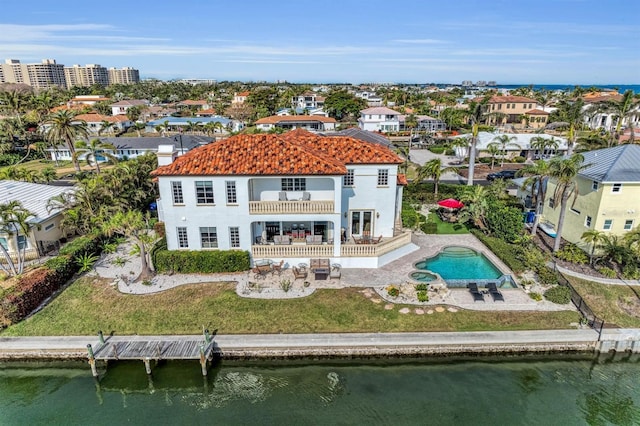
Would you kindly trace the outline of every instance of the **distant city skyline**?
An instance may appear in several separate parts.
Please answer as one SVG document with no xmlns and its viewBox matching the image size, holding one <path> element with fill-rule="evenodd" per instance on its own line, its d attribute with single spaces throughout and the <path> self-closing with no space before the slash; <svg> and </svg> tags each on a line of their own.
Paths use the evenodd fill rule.
<svg viewBox="0 0 640 426">
<path fill-rule="evenodd" d="M 0 59 L 18 59 L 25 64 L 51 58 L 67 66 L 92 64 L 139 68 L 141 78 L 239 80 L 243 81 L 348 82 L 460 83 L 464 80 L 492 80 L 502 84 L 557 84 L 580 85 L 640 83 L 640 26 L 637 21 L 640 4 L 623 0 L 611 0 L 605 4 L 594 0 L 541 0 L 531 3 L 502 0 L 463 0 L 448 2 L 386 1 L 374 0 L 363 2 L 345 0 L 335 4 L 286 0 L 276 2 L 246 1 L 222 7 L 216 2 L 189 0 L 174 2 L 139 0 L 134 5 L 106 7 L 105 3 L 87 3 L 74 0 L 53 3 L 35 0 L 26 5 L 18 2 L 5 2 L 0 20 Z"/>
</svg>

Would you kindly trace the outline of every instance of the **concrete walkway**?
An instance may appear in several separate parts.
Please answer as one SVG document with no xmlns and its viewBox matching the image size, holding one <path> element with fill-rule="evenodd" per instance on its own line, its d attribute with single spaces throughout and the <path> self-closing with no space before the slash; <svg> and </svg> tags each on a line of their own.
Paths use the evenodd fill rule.
<svg viewBox="0 0 640 426">
<path fill-rule="evenodd" d="M 346 349 L 354 351 L 368 349 L 371 354 L 377 353 L 382 354 L 392 349 L 397 353 L 413 354 L 418 353 L 435 353 L 474 352 L 484 353 L 496 351 L 505 346 L 509 346 L 512 351 L 543 350 L 587 350 L 595 348 L 598 340 L 598 332 L 590 329 L 567 330 L 452 332 L 396 333 L 356 333 L 312 334 L 214 335 L 215 349 L 223 355 L 239 351 L 256 356 L 285 356 L 294 352 L 298 355 L 317 353 L 320 349 L 324 354 L 341 353 Z M 95 349 L 99 345 L 97 337 L 81 336 L 67 337 L 0 337 L 0 359 L 87 358 L 86 344 L 91 344 Z M 172 341 L 194 336 L 114 336 L 106 338 L 111 342 L 126 341 L 134 339 Z"/>
<path fill-rule="evenodd" d="M 556 264 L 555 268 L 564 275 L 567 275 L 585 280 L 600 283 L 600 284 L 615 285 L 640 286 L 640 280 L 633 280 L 613 279 L 597 277 L 592 276 L 569 270 Z M 550 267 L 552 268 L 555 266 L 551 263 Z"/>
</svg>

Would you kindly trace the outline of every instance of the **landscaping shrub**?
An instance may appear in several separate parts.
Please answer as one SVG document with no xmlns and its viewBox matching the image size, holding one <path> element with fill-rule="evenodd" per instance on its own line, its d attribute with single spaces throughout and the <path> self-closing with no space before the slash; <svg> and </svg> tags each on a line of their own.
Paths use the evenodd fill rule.
<svg viewBox="0 0 640 426">
<path fill-rule="evenodd" d="M 530 294 L 529 292 L 529 297 L 534 300 L 537 301 L 541 301 L 543 298 L 541 294 L 536 292 L 531 292 Z"/>
<path fill-rule="evenodd" d="M 554 303 L 559 304 L 568 304 L 571 300 L 571 291 L 568 287 L 564 286 L 557 285 L 549 289 L 544 292 L 544 297 L 548 300 Z"/>
<path fill-rule="evenodd" d="M 514 243 L 519 239 L 523 232 L 523 219 L 522 212 L 518 209 L 511 207 L 500 205 L 495 203 L 492 208 L 487 211 L 486 215 L 486 219 L 489 229 L 494 236 L 509 243 Z"/>
<path fill-rule="evenodd" d="M 427 149 L 432 152 L 436 154 L 442 154 L 445 152 L 446 148 L 447 147 L 441 146 L 431 146 Z"/>
<path fill-rule="evenodd" d="M 606 277 L 609 278 L 615 278 L 618 276 L 617 275 L 616 271 L 608 267 L 601 267 L 597 269 L 599 273 L 600 273 Z"/>
<path fill-rule="evenodd" d="M 399 294 L 400 293 L 399 288 L 393 285 L 391 285 L 386 288 L 386 290 L 388 295 L 392 297 L 397 297 Z"/>
<path fill-rule="evenodd" d="M 417 292 L 417 298 L 419 302 L 425 302 L 429 301 L 429 297 L 428 296 L 427 291 L 422 290 Z"/>
<path fill-rule="evenodd" d="M 427 291 L 428 287 L 428 284 L 424 283 L 420 283 L 422 284 L 416 284 L 415 286 L 415 290 L 418 291 Z"/>
<path fill-rule="evenodd" d="M 436 223 L 432 222 L 426 222 L 421 225 L 421 230 L 426 234 L 437 234 L 438 228 Z"/>
<path fill-rule="evenodd" d="M 66 282 L 61 275 L 50 269 L 42 267 L 20 277 L 17 284 L 5 294 L 0 303 L 0 320 L 4 326 L 18 322 L 27 316 Z"/>
<path fill-rule="evenodd" d="M 514 273 L 518 274 L 523 272 L 527 269 L 523 261 L 518 257 L 522 255 L 523 250 L 521 246 L 516 244 L 510 244 L 498 238 L 487 236 L 480 231 L 475 229 L 471 229 L 470 232 L 474 235 L 508 266 Z"/>
<path fill-rule="evenodd" d="M 103 236 L 99 234 L 94 234 L 96 235 L 81 236 L 66 244 L 60 249 L 59 253 L 62 255 L 68 255 L 72 258 L 77 258 L 85 253 L 94 254 L 99 254 L 101 250 Z"/>
<path fill-rule="evenodd" d="M 154 265 L 157 272 L 192 273 L 209 273 L 232 272 L 247 271 L 250 267 L 250 260 L 248 251 L 231 250 L 209 251 L 192 251 L 159 250 L 154 254 L 155 261 Z"/>
<path fill-rule="evenodd" d="M 640 278 L 640 271 L 635 264 L 628 264 L 623 267 L 622 274 L 623 278 L 636 280 Z"/>
<path fill-rule="evenodd" d="M 515 156 L 512 161 L 516 163 L 523 163 L 527 160 L 524 157 L 520 156 Z"/>
<path fill-rule="evenodd" d="M 446 156 L 454 156 L 455 154 L 455 150 L 451 148 L 446 148 L 444 152 Z"/>
<path fill-rule="evenodd" d="M 552 285 L 556 285 L 558 282 L 558 277 L 555 271 L 550 269 L 543 264 L 539 266 L 539 267 L 535 269 L 538 279 L 540 283 L 546 286 Z"/>
<path fill-rule="evenodd" d="M 576 245 L 571 243 L 567 243 L 562 249 L 556 252 L 555 256 L 560 259 L 570 262 L 578 264 L 584 264 L 588 263 L 589 259 L 588 255 L 581 249 Z"/>
</svg>

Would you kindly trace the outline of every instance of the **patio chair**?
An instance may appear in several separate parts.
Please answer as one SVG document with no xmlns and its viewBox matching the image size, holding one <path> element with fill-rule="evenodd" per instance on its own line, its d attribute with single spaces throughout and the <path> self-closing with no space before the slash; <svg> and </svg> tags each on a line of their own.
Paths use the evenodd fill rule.
<svg viewBox="0 0 640 426">
<path fill-rule="evenodd" d="M 308 271 L 305 269 L 299 268 L 295 266 L 293 266 L 292 269 L 294 276 L 294 280 L 299 279 L 306 279 L 308 274 Z"/>
<path fill-rule="evenodd" d="M 330 279 L 340 279 L 341 277 L 341 265 L 339 264 L 332 264 L 331 266 L 331 270 L 329 276 Z"/>
<path fill-rule="evenodd" d="M 256 266 L 250 270 L 254 273 L 254 278 L 257 279 L 262 278 L 266 278 L 266 274 L 270 271 L 270 267 L 266 268 L 262 266 Z"/>
<path fill-rule="evenodd" d="M 304 190 L 301 201 L 310 201 L 310 193 L 305 191 Z"/>
<path fill-rule="evenodd" d="M 271 265 L 272 269 L 272 271 L 275 275 L 276 272 L 280 276 L 284 267 L 284 260 L 282 260 L 277 264 L 273 264 Z"/>
<path fill-rule="evenodd" d="M 472 296 L 473 296 L 474 302 L 479 301 L 485 301 L 484 298 L 483 294 L 479 291 L 477 284 L 478 283 L 472 282 L 467 285 Z"/>
<path fill-rule="evenodd" d="M 288 201 L 287 199 L 287 195 L 285 191 L 280 191 L 279 194 L 279 201 Z"/>
<path fill-rule="evenodd" d="M 488 290 L 494 301 L 502 301 L 504 302 L 505 300 L 501 292 L 499 291 L 495 282 L 489 282 L 491 283 L 487 283 L 486 287 Z"/>
</svg>

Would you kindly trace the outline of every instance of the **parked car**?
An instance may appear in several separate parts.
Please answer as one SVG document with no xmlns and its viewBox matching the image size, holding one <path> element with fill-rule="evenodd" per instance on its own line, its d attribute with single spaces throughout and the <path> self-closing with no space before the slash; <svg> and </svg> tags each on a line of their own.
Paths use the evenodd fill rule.
<svg viewBox="0 0 640 426">
<path fill-rule="evenodd" d="M 504 170 L 498 172 L 487 175 L 487 179 L 488 181 L 492 181 L 496 179 L 512 179 L 516 177 L 516 170 Z"/>
</svg>

